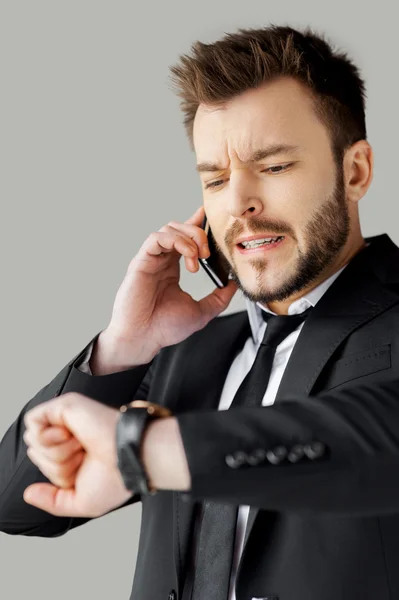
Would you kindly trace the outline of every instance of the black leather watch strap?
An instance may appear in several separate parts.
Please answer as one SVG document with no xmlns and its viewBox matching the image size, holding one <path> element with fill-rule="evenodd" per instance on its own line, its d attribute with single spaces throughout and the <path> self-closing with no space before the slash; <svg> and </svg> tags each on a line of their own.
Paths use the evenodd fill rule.
<svg viewBox="0 0 399 600">
<path fill-rule="evenodd" d="M 121 473 L 126 489 L 138 494 L 148 494 L 153 495 L 157 492 L 150 484 L 144 469 L 141 458 L 141 443 L 145 429 L 150 421 L 158 417 L 157 416 L 149 414 L 146 408 L 131 408 L 122 413 L 117 423 L 116 432 L 116 439 L 118 463 L 118 467 Z"/>
</svg>

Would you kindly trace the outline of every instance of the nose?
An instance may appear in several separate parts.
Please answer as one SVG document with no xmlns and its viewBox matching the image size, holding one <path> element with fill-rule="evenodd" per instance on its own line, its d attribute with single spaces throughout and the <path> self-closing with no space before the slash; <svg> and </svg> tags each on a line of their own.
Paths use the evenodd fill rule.
<svg viewBox="0 0 399 600">
<path fill-rule="evenodd" d="M 244 222 L 248 219 L 259 217 L 262 213 L 264 209 L 263 203 L 260 199 L 251 197 L 245 200 L 232 202 L 229 207 L 228 212 L 235 222 L 240 220 Z"/>
<path fill-rule="evenodd" d="M 242 219 L 255 217 L 263 211 L 264 207 L 264 203 L 261 198 L 261 191 L 251 177 L 249 173 L 246 173 L 244 169 L 238 169 L 231 172 L 227 194 L 228 198 L 227 202 L 229 214 L 235 219 Z"/>
</svg>

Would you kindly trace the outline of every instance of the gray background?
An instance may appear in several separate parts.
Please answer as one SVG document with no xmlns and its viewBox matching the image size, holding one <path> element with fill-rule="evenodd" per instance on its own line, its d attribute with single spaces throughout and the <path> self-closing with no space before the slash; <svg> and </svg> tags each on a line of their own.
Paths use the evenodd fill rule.
<svg viewBox="0 0 399 600">
<path fill-rule="evenodd" d="M 360 205 L 363 236 L 386 233 L 398 244 L 398 200 L 396 196 L 398 119 L 397 114 L 397 10 L 393 2 L 313 2 L 219 1 L 147 3 L 88 1 L 2 1 L 0 5 L 0 50 L 1 72 L 0 109 L 1 195 L 1 335 L 2 397 L 0 405 L 0 432 L 1 438 L 27 402 L 43 387 L 109 322 L 115 295 L 130 261 L 150 233 L 171 220 L 185 221 L 202 202 L 200 180 L 194 169 L 195 157 L 190 151 L 181 120 L 179 101 L 170 88 L 168 67 L 197 40 L 209 43 L 238 28 L 266 26 L 271 23 L 303 27 L 309 24 L 354 58 L 367 82 L 367 137 L 375 152 L 374 181 Z M 128 599 L 136 562 L 141 514 L 140 503 L 91 522 L 57 539 L 28 538 L 0 533 L 0 597 L 8 600 L 37 597 L 43 600 Z M 181 260 L 181 286 L 198 300 L 214 288 L 204 271 L 190 274 Z M 245 307 L 239 291 L 225 312 L 235 312 Z"/>
</svg>

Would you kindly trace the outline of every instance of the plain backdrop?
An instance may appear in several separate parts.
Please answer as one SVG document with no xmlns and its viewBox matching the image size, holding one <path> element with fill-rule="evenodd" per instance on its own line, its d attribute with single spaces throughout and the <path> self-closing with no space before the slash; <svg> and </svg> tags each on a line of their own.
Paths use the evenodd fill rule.
<svg viewBox="0 0 399 600">
<path fill-rule="evenodd" d="M 109 321 L 115 296 L 130 261 L 150 233 L 171 220 L 185 221 L 202 202 L 200 182 L 182 123 L 179 101 L 170 84 L 169 67 L 198 40 L 209 43 L 240 28 L 284 24 L 302 28 L 308 25 L 327 36 L 336 48 L 346 51 L 357 64 L 366 80 L 368 139 L 375 153 L 374 181 L 360 205 L 363 236 L 388 233 L 395 243 L 399 242 L 397 183 L 398 172 L 397 61 L 397 6 L 395 2 L 293 1 L 280 2 L 219 0 L 151 2 L 142 3 L 92 0 L 2 1 L 0 5 L 0 155 L 1 366 L 0 434 L 1 438 L 27 402 L 52 379 Z M 141 503 L 92 521 L 60 538 L 50 539 L 0 534 L 0 599 L 78 600 L 128 600 L 136 563 L 141 517 Z M 181 260 L 181 286 L 198 300 L 214 288 L 204 271 L 190 274 Z M 246 306 L 238 291 L 225 313 L 241 310 Z"/>
</svg>

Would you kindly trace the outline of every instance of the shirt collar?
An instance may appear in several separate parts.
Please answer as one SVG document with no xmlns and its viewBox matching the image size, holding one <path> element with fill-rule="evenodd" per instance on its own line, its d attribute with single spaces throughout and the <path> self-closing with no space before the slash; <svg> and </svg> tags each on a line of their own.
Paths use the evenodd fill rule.
<svg viewBox="0 0 399 600">
<path fill-rule="evenodd" d="M 292 302 L 288 309 L 288 315 L 298 314 L 310 307 L 315 305 L 347 265 L 344 265 L 343 267 L 304 296 Z M 252 333 L 252 337 L 255 344 L 257 343 L 259 331 L 264 323 L 261 313 L 262 310 L 272 314 L 277 314 L 266 307 L 261 306 L 259 302 L 250 301 L 247 297 L 245 300 L 247 310 Z"/>
</svg>

